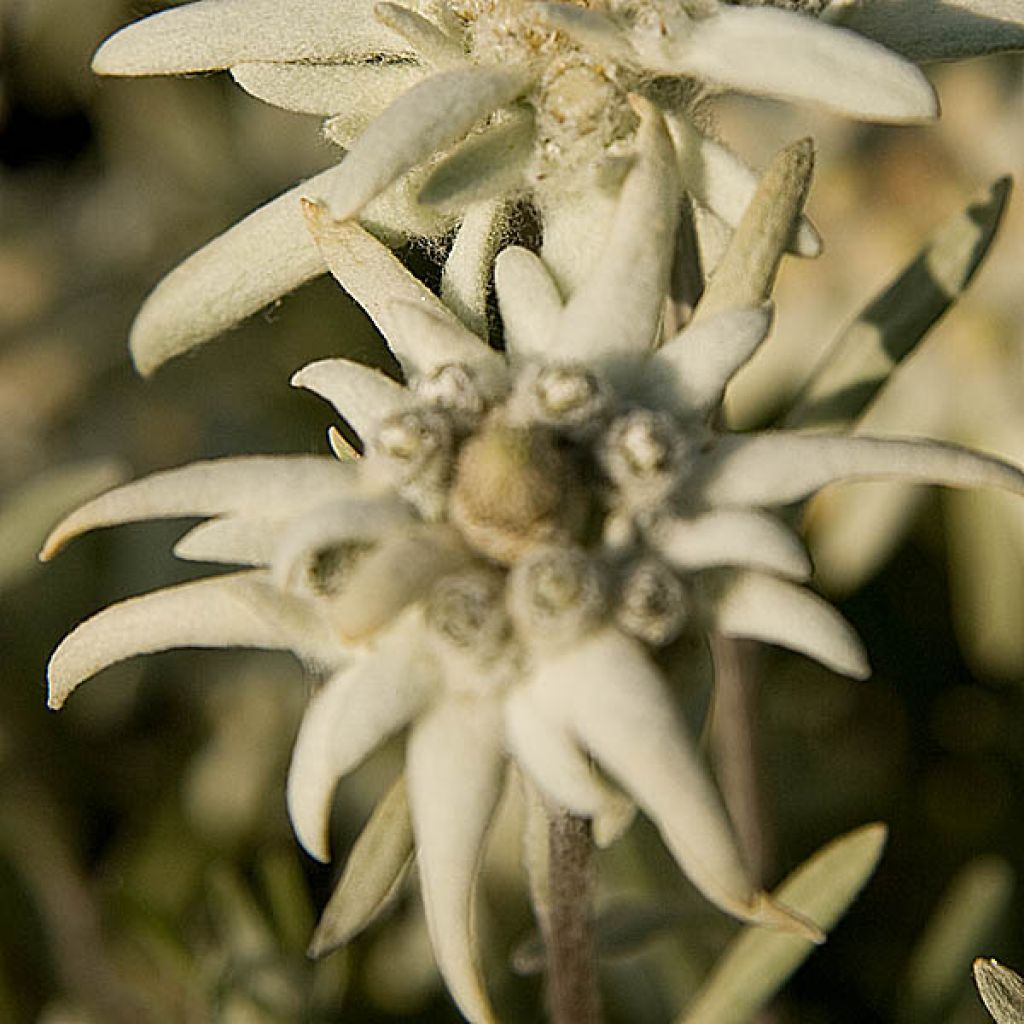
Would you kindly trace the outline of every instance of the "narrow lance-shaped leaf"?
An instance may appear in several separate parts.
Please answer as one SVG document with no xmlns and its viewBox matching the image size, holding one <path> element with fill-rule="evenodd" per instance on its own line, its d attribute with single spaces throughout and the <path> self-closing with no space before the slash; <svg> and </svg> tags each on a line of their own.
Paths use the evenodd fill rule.
<svg viewBox="0 0 1024 1024">
<path fill-rule="evenodd" d="M 1011 189 L 1011 179 L 1001 177 L 986 194 L 946 223 L 914 260 L 888 286 L 829 347 L 796 404 L 785 417 L 786 426 L 835 428 L 856 419 L 868 406 L 889 377 L 968 286 L 988 252 L 1002 218 Z"/>
<path fill-rule="evenodd" d="M 1024 1024 L 1024 980 L 1015 972 L 1000 964 L 996 960 L 979 958 L 974 961 L 973 970 L 976 983 L 983 1002 L 997 1024 Z"/>
<path fill-rule="evenodd" d="M 679 1024 L 742 1024 L 751 1020 L 815 948 L 804 937 L 758 928 L 747 928 L 731 945 L 692 1004 L 679 1020 Z M 774 898 L 800 912 L 826 932 L 830 931 L 859 893 L 875 869 L 886 839 L 886 826 L 876 824 L 862 827 L 828 844 L 791 874 L 773 894 Z"/>
<path fill-rule="evenodd" d="M 836 28 L 800 12 L 761 7 L 756 8 L 717 4 L 712 14 L 692 19 L 681 11 L 656 26 L 646 25 L 632 32 L 631 40 L 642 65 L 655 72 L 695 77 L 731 90 L 818 105 L 846 115 L 873 121 L 910 122 L 933 118 L 938 112 L 937 99 L 928 81 L 915 66 L 890 51 L 847 30 Z"/>
<path fill-rule="evenodd" d="M 414 848 L 405 777 L 396 781 L 376 807 L 349 854 L 344 870 L 325 908 L 309 946 L 308 956 L 318 958 L 345 944 L 374 920 L 393 899 L 412 860 Z"/>
<path fill-rule="evenodd" d="M 788 146 L 776 156 L 765 172 L 716 269 L 696 310 L 694 321 L 728 309 L 758 306 L 769 298 L 782 257 L 793 239 L 808 192 L 814 163 L 813 145 L 808 138 Z"/>
<path fill-rule="evenodd" d="M 97 74 L 130 76 L 176 74 L 221 70 L 246 61 L 337 61 L 383 54 L 410 54 L 408 45 L 373 16 L 372 4 L 359 2 L 339 3 L 334 0 L 291 0 L 285 5 L 276 0 L 202 0 L 163 11 L 127 26 L 108 39 L 93 58 L 93 69 Z"/>
<path fill-rule="evenodd" d="M 950 1020 L 957 1000 L 970 985 L 965 966 L 978 950 L 990 942 L 1013 897 L 1014 875 L 1012 867 L 1002 858 L 989 856 L 975 858 L 958 873 L 943 894 L 912 953 L 901 988 L 897 1019 L 923 1024 L 943 1024 Z"/>
<path fill-rule="evenodd" d="M 551 356 L 554 339 L 563 306 L 560 292 L 556 283 L 542 260 L 529 250 L 511 245 L 499 254 L 495 263 L 495 288 L 502 319 L 508 357 L 513 363 L 526 359 L 543 361 Z"/>
</svg>

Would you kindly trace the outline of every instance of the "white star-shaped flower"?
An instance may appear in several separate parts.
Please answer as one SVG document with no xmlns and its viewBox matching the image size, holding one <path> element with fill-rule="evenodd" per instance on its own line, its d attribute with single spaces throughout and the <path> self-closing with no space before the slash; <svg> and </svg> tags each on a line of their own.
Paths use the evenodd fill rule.
<svg viewBox="0 0 1024 1024">
<path fill-rule="evenodd" d="M 838 613 L 804 586 L 811 567 L 799 539 L 773 510 L 799 501 L 833 481 L 873 476 L 1024 491 L 1024 474 L 1012 466 L 961 448 L 929 442 L 790 432 L 733 434 L 714 426 L 725 387 L 767 335 L 772 313 L 767 305 L 705 313 L 662 345 L 658 342 L 674 241 L 679 168 L 664 117 L 651 103 L 636 99 L 640 128 L 606 248 L 582 286 L 565 301 L 542 259 L 521 247 L 504 249 L 496 263 L 496 290 L 504 327 L 504 353 L 487 346 L 360 225 L 332 219 L 326 207 L 307 203 L 309 224 L 327 264 L 381 328 L 404 371 L 405 385 L 360 364 L 333 358 L 306 366 L 293 381 L 332 402 L 360 437 L 365 454 L 353 459 L 335 431 L 336 458 L 257 457 L 201 463 L 128 484 L 83 506 L 54 531 L 43 557 L 82 531 L 131 520 L 183 516 L 205 517 L 175 548 L 181 557 L 250 567 L 117 604 L 76 628 L 55 651 L 50 668 L 50 703 L 57 708 L 82 680 L 122 657 L 174 646 L 248 645 L 290 649 L 327 674 L 300 727 L 289 778 L 288 808 L 299 839 L 312 855 L 325 860 L 332 793 L 338 781 L 392 735 L 407 732 L 405 777 L 424 902 L 438 964 L 462 1012 L 472 1021 L 494 1020 L 477 962 L 471 898 L 480 854 L 509 765 L 515 765 L 549 802 L 592 820 L 599 843 L 616 838 L 634 801 L 657 827 L 680 867 L 711 901 L 741 919 L 787 928 L 812 929 L 752 886 L 715 789 L 680 718 L 655 653 L 682 633 L 708 631 L 782 644 L 854 677 L 869 671 L 859 640 Z"/>
<path fill-rule="evenodd" d="M 757 175 L 711 133 L 702 100 L 729 91 L 811 103 L 857 118 L 902 122 L 932 118 L 938 109 L 932 88 L 914 64 L 885 47 L 890 40 L 917 61 L 1024 47 L 1018 0 L 974 0 L 954 6 L 927 0 L 869 0 L 801 11 L 700 0 L 613 0 L 609 3 L 529 2 L 522 0 L 448 0 L 404 6 L 391 2 L 316 0 L 199 0 L 143 19 L 113 35 L 96 54 L 94 69 L 108 75 L 178 74 L 228 69 L 243 88 L 272 104 L 325 118 L 326 135 L 348 151 L 341 163 L 262 207 L 174 270 L 149 297 L 133 329 L 132 350 L 143 373 L 217 334 L 326 269 L 303 227 L 298 199 L 322 200 L 337 219 L 357 217 L 384 240 L 441 235 L 461 221 L 461 258 L 483 266 L 468 282 L 455 271 L 445 282 L 445 299 L 463 315 L 480 310 L 474 300 L 505 228 L 510 199 L 531 198 L 542 216 L 546 260 L 561 285 L 577 283 L 612 207 L 637 124 L 627 96 L 639 92 L 657 105 L 667 119 L 683 188 L 699 209 L 700 219 L 728 229 L 738 222 L 755 188 Z M 813 256 L 821 242 L 806 220 L 792 239 L 796 252 Z"/>
</svg>

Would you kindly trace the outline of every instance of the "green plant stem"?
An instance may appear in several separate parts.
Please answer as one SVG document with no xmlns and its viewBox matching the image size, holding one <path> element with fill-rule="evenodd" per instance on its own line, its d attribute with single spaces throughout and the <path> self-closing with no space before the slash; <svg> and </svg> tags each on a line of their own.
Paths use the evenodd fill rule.
<svg viewBox="0 0 1024 1024">
<path fill-rule="evenodd" d="M 592 842 L 589 822 L 566 812 L 554 812 L 550 819 L 548 836 L 549 856 L 548 872 L 549 904 L 546 934 L 547 958 L 547 995 L 551 1024 L 599 1024 L 602 1019 L 593 941 L 592 870 Z"/>
</svg>

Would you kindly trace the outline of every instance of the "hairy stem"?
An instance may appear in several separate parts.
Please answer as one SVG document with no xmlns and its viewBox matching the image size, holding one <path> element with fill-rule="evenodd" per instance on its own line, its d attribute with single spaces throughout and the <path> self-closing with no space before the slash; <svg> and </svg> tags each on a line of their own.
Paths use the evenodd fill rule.
<svg viewBox="0 0 1024 1024">
<path fill-rule="evenodd" d="M 555 811 L 550 818 L 548 839 L 549 847 L 548 879 L 549 883 L 549 910 L 546 932 L 548 1001 L 551 1024 L 600 1024 L 601 1012 L 592 931 L 592 846 L 589 822 L 563 811 Z"/>
<path fill-rule="evenodd" d="M 753 880 L 761 885 L 769 868 L 769 840 L 759 777 L 759 749 L 757 725 L 759 683 L 756 669 L 757 649 L 753 642 L 712 635 L 711 644 L 715 675 L 715 701 L 711 730 L 711 742 L 720 787 Z"/>
</svg>

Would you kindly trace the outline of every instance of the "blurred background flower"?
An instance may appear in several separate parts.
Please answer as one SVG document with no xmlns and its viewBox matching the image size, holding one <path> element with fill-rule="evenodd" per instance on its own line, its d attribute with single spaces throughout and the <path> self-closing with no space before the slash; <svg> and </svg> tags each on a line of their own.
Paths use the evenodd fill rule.
<svg viewBox="0 0 1024 1024">
<path fill-rule="evenodd" d="M 118 473 L 140 474 L 202 457 L 250 451 L 325 451 L 320 404 L 286 387 L 289 374 L 308 361 L 338 354 L 381 363 L 382 350 L 366 320 L 334 285 L 321 281 L 144 383 L 131 370 L 125 339 L 139 301 L 166 270 L 254 206 L 332 162 L 315 121 L 272 110 L 216 79 L 95 82 L 87 67 L 97 43 L 141 11 L 126 0 L 0 0 L 0 650 L 0 1019 L 15 1021 L 452 1021 L 453 1012 L 432 971 L 422 918 L 409 896 L 350 949 L 312 966 L 302 954 L 333 877 L 297 852 L 284 815 L 284 774 L 307 686 L 286 658 L 229 653 L 169 654 L 113 669 L 57 718 L 45 710 L 44 661 L 66 627 L 106 603 L 182 576 L 167 552 L 174 532 L 152 525 L 86 539 L 42 574 L 30 549 L 62 511 Z M 827 538 L 853 491 L 826 494 L 811 523 L 823 584 L 845 594 L 842 609 L 868 643 L 876 675 L 868 683 L 849 682 L 791 654 L 765 651 L 762 742 L 777 865 L 797 864 L 829 838 L 869 819 L 890 823 L 889 846 L 876 876 L 830 941 L 797 975 L 773 1009 L 777 1021 L 987 1021 L 970 987 L 969 960 L 975 953 L 1024 964 L 1024 905 L 1012 885 L 1024 866 L 1021 621 L 1021 540 L 1004 512 L 930 493 L 879 542 L 873 529 L 870 562 L 828 575 Z M 721 115 L 731 139 L 763 167 L 780 140 L 812 133 L 819 142 L 819 170 L 808 208 L 827 245 L 822 258 L 783 267 L 775 335 L 735 389 L 735 424 L 765 423 L 797 390 L 838 319 L 854 316 L 913 256 L 928 235 L 997 177 L 1021 166 L 1021 62 L 1005 58 L 930 69 L 944 106 L 943 121 L 923 129 L 866 127 L 766 103 L 730 103 Z M 881 427 L 942 434 L 1020 459 L 1022 308 L 1023 206 L 1012 199 L 991 258 L 963 300 L 899 375 L 907 396 Z M 602 944 L 609 1016 L 628 1022 L 664 1021 L 694 993 L 734 927 L 690 895 L 643 822 L 601 859 Z M 529 970 L 529 913 L 517 884 L 518 827 L 498 828 L 484 885 L 487 910 Z M 335 815 L 339 855 L 352 843 L 389 772 L 372 762 L 345 790 Z M 515 985 L 497 995 L 509 1020 L 536 1016 L 536 987 Z M 966 912 L 975 946 L 964 953 L 950 936 L 963 936 Z"/>
</svg>

